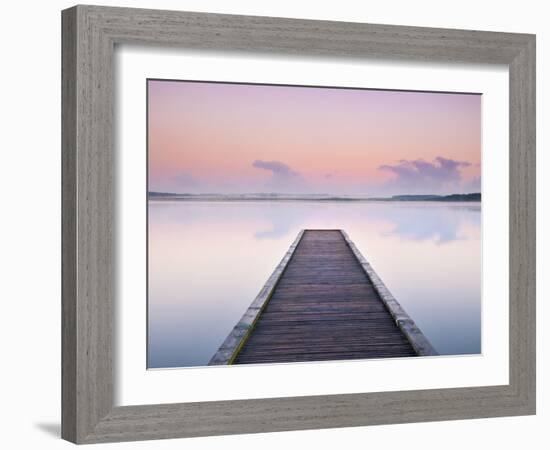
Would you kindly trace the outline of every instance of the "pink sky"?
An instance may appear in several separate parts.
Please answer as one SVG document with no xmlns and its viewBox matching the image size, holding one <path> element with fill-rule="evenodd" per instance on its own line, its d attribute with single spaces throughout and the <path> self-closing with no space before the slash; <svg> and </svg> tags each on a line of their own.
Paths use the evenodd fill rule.
<svg viewBox="0 0 550 450">
<path fill-rule="evenodd" d="M 320 193 L 346 195 L 389 195 L 411 193 L 436 193 L 479 192 L 481 144 L 481 95 L 324 88 L 148 80 L 148 137 L 149 191 L 188 193 L 255 193 L 260 192 L 299 193 Z"/>
</svg>

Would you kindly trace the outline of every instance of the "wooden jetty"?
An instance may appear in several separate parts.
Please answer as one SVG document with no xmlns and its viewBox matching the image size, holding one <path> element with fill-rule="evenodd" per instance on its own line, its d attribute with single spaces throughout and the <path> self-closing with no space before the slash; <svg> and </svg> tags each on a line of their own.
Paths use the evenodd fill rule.
<svg viewBox="0 0 550 450">
<path fill-rule="evenodd" d="M 394 298 L 367 261 L 343 230 L 302 230 L 256 298 L 212 358 L 209 365 L 292 362 L 422 356 L 438 354 L 413 321 Z"/>
</svg>

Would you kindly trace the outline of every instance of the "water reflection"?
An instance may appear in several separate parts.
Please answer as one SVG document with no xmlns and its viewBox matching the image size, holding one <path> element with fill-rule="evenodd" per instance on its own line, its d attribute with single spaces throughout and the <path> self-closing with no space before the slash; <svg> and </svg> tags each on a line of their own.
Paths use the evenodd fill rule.
<svg viewBox="0 0 550 450">
<path fill-rule="evenodd" d="M 459 231 L 462 221 L 466 220 L 480 227 L 480 204 L 473 205 L 457 204 L 444 204 L 445 214 L 441 212 L 441 204 L 431 203 L 384 203 L 382 208 L 371 203 L 352 204 L 355 206 L 362 205 L 364 209 L 364 214 L 368 216 L 369 220 L 381 220 L 391 222 L 394 227 L 386 234 L 399 236 L 403 239 L 422 240 L 434 240 L 438 245 L 457 240 L 468 239 L 467 235 L 460 235 Z M 280 208 L 273 207 L 268 210 L 264 217 L 271 224 L 268 228 L 260 230 L 254 233 L 255 239 L 278 239 L 284 236 L 303 220 L 303 212 L 289 208 L 288 214 L 280 215 Z M 311 202 L 311 209 L 320 208 L 327 206 L 320 202 Z"/>
<path fill-rule="evenodd" d="M 460 234 L 462 221 L 469 219 L 469 216 L 480 217 L 480 208 L 469 208 L 461 206 L 453 208 L 448 206 L 444 214 L 441 213 L 441 208 L 433 207 L 429 207 L 425 205 L 408 207 L 406 204 L 398 208 L 388 209 L 386 219 L 394 223 L 394 227 L 388 234 L 397 235 L 403 239 L 409 239 L 421 241 L 429 240 L 433 241 L 438 245 L 447 243 L 458 240 L 468 239 L 468 234 Z M 468 214 L 468 212 L 474 212 L 474 214 Z"/>
<path fill-rule="evenodd" d="M 346 230 L 402 305 L 418 324 L 437 350 L 443 354 L 480 353 L 480 289 L 481 267 L 480 230 L 480 205 L 451 203 L 327 202 L 181 202 L 151 201 L 149 209 L 149 367 L 176 367 L 205 365 L 255 296 L 301 228 L 341 228 Z"/>
</svg>

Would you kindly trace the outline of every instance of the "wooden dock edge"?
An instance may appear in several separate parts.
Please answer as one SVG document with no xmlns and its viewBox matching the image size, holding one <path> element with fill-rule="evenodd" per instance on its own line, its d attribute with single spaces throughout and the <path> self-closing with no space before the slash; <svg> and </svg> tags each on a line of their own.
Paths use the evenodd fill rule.
<svg viewBox="0 0 550 450">
<path fill-rule="evenodd" d="M 366 259 L 357 248 L 344 230 L 340 230 L 347 244 L 358 260 L 366 274 L 370 279 L 376 291 L 398 326 L 419 356 L 434 356 L 439 355 L 418 327 L 394 297 Z"/>
<path fill-rule="evenodd" d="M 207 365 L 231 365 L 252 331 L 257 320 L 269 301 L 276 286 L 292 257 L 298 245 L 301 240 L 305 230 L 301 230 L 298 234 L 295 240 L 251 304 L 217 351 Z"/>
</svg>

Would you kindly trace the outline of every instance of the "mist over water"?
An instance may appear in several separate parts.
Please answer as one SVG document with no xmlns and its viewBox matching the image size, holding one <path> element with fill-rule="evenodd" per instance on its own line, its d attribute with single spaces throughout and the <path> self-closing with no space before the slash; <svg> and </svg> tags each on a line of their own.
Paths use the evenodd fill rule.
<svg viewBox="0 0 550 450">
<path fill-rule="evenodd" d="M 481 209 L 479 203 L 399 202 L 240 201 L 149 201 L 148 364 L 149 368 L 205 366 L 255 297 L 302 228 L 344 229 L 373 267 L 395 297 L 413 319 L 440 354 L 473 354 L 481 352 Z"/>
</svg>

